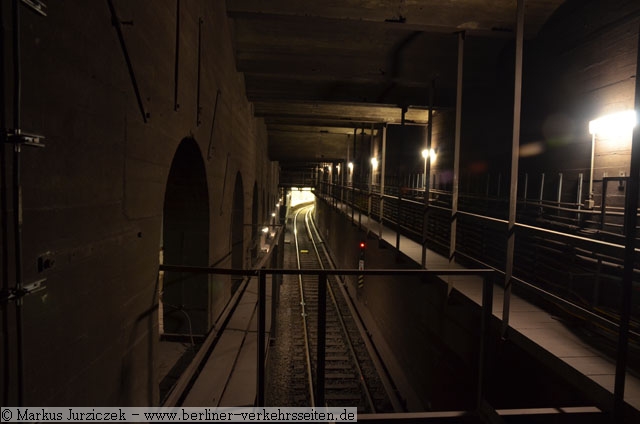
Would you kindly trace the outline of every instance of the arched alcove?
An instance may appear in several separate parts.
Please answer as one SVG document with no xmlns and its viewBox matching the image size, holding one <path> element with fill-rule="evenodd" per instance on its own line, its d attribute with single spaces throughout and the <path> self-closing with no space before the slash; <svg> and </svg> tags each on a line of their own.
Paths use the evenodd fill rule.
<svg viewBox="0 0 640 424">
<path fill-rule="evenodd" d="M 181 265 L 207 266 L 209 257 L 209 201 L 205 166 L 200 149 L 194 139 L 187 138 L 182 140 L 176 151 L 170 170 L 167 182 L 164 205 L 162 230 L 163 260 L 164 264 Z M 161 302 L 161 320 L 164 334 L 206 334 L 208 317 L 208 276 L 204 274 L 195 274 L 172 272 L 164 272 Z"/>
<path fill-rule="evenodd" d="M 235 269 L 242 269 L 244 257 L 244 194 L 241 174 L 237 172 L 234 187 L 231 226 L 231 266 Z M 236 291 L 243 278 L 234 276 L 232 279 L 232 294 Z"/>
</svg>

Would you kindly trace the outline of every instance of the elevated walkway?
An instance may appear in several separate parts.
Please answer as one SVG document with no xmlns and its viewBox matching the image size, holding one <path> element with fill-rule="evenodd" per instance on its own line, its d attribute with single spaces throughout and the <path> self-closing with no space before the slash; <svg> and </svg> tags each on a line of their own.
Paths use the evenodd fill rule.
<svg viewBox="0 0 640 424">
<path fill-rule="evenodd" d="M 612 405 L 615 376 L 615 361 L 605 355 L 583 341 L 560 321 L 541 308 L 512 293 L 510 300 L 509 326 L 509 338 L 548 365 L 566 379 L 585 389 L 597 405 Z M 391 246 L 396 246 L 399 241 L 399 250 L 418 264 L 422 264 L 422 245 L 402 235 L 398 236 L 396 231 L 370 218 L 366 214 L 355 211 L 353 219 L 356 225 L 361 225 L 364 230 L 379 236 Z M 450 290 L 457 290 L 480 306 L 482 299 L 482 285 L 479 276 L 445 276 Z M 626 372 L 624 401 L 640 413 L 640 379 L 628 372 Z M 427 248 L 426 257 L 426 269 L 452 269 L 465 267 Z M 502 320 L 504 291 L 501 285 L 494 284 L 493 315 Z M 350 205 L 337 201 L 337 208 L 345 214 L 347 219 L 351 220 L 352 213 Z"/>
</svg>

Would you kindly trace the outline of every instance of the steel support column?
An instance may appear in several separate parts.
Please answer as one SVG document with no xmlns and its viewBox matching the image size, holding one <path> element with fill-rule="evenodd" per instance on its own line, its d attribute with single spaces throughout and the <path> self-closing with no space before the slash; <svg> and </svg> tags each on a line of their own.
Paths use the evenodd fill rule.
<svg viewBox="0 0 640 424">
<path fill-rule="evenodd" d="M 636 116 L 636 122 L 632 138 L 630 172 L 626 189 L 626 197 L 624 217 L 625 227 L 625 241 L 624 264 L 621 295 L 620 318 L 620 324 L 617 353 L 616 374 L 614 389 L 614 421 L 622 422 L 624 418 L 624 390 L 628 355 L 629 329 L 631 310 L 634 263 L 637 220 L 638 196 L 640 172 L 640 120 L 638 116 L 640 109 L 640 82 L 638 77 L 640 73 L 640 32 L 639 30 L 637 48 L 637 62 L 635 84 L 635 100 L 634 105 Z"/>
<path fill-rule="evenodd" d="M 355 208 L 354 201 L 355 203 L 354 194 L 355 196 L 354 189 L 354 173 L 352 169 L 351 172 L 351 220 L 353 225 L 355 223 L 354 218 L 354 206 Z M 354 135 L 353 146 L 354 144 L 353 154 L 354 162 L 355 160 L 356 146 L 357 128 L 354 128 Z M 355 167 L 355 162 L 354 164 L 354 169 Z"/>
<path fill-rule="evenodd" d="M 452 191 L 451 217 L 450 228 L 450 238 L 449 263 L 453 262 L 455 254 L 456 246 L 457 215 L 458 207 L 459 188 L 460 158 L 461 119 L 462 105 L 463 66 L 464 52 L 464 41 L 465 33 L 460 31 L 457 35 L 458 39 L 457 78 L 456 109 L 454 155 L 453 184 Z"/>
<path fill-rule="evenodd" d="M 386 147 L 387 125 L 385 124 L 382 129 L 382 141 L 381 164 L 381 180 L 380 193 L 379 216 L 379 239 L 382 240 L 383 225 L 384 209 L 384 202 L 385 180 L 386 156 Z"/>
<path fill-rule="evenodd" d="M 487 366 L 487 359 L 490 348 L 491 323 L 493 306 L 493 279 L 490 275 L 483 278 L 482 299 L 482 307 L 480 339 L 478 358 L 477 395 L 476 403 L 479 411 L 482 407 L 484 397 Z"/>
<path fill-rule="evenodd" d="M 397 212 L 396 219 L 396 226 L 397 224 L 396 233 L 396 249 L 400 252 L 400 219 L 402 208 L 402 188 L 401 186 L 398 198 Z M 401 145 L 403 145 L 406 138 L 405 129 L 406 131 L 405 125 L 406 125 L 405 121 L 405 117 L 407 109 L 408 108 L 403 106 L 401 116 L 401 134 L 402 140 Z"/>
<path fill-rule="evenodd" d="M 428 213 L 430 190 L 430 180 L 429 178 L 431 170 L 431 154 L 430 154 L 432 147 L 432 129 L 433 110 L 435 86 L 435 79 L 432 79 L 429 95 L 428 121 L 426 146 L 427 154 L 425 158 L 424 176 L 424 180 L 423 184 L 424 192 L 423 226 L 422 231 L 422 267 L 426 269 L 427 267 L 426 259 L 427 253 L 427 235 Z"/>
<path fill-rule="evenodd" d="M 519 148 L 521 104 L 522 77 L 523 36 L 524 29 L 524 0 L 517 0 L 516 30 L 515 73 L 514 102 L 513 128 L 509 203 L 509 210 L 507 234 L 507 245 L 505 269 L 504 292 L 502 329 L 502 338 L 506 337 L 506 333 L 509 325 L 510 300 L 513 269 L 513 261 L 515 242 L 515 226 L 517 199 L 517 187 Z"/>
<path fill-rule="evenodd" d="M 370 227 L 371 219 L 372 205 L 373 187 L 375 180 L 375 171 L 374 167 L 373 162 L 371 162 L 371 174 L 369 190 L 368 198 L 367 221 L 367 232 L 370 230 L 371 226 Z M 371 161 L 374 157 L 373 128 L 373 124 L 371 124 L 370 143 L 370 155 Z"/>
<path fill-rule="evenodd" d="M 265 341 L 266 301 L 266 273 L 262 271 L 258 271 L 258 306 L 257 359 L 257 392 L 256 406 L 265 406 Z"/>
</svg>

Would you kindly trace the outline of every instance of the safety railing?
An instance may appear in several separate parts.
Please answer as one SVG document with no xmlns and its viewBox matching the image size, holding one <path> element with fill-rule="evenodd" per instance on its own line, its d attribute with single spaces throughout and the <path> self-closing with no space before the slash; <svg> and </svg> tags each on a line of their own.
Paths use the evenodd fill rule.
<svg viewBox="0 0 640 424">
<path fill-rule="evenodd" d="M 508 221 L 504 219 L 459 209 L 456 214 L 457 222 L 457 233 L 454 257 L 476 266 L 490 267 L 504 276 L 504 262 L 514 260 L 512 282 L 515 287 L 523 288 L 545 302 L 549 302 L 604 331 L 603 335 L 614 340 L 624 337 L 640 345 L 640 300 L 637 289 L 640 285 L 640 249 L 635 247 L 635 261 L 630 302 L 632 306 L 630 317 L 622 318 L 619 305 L 623 282 L 622 275 L 625 264 L 623 260 L 625 249 L 624 240 L 619 236 L 612 239 L 603 235 L 574 234 L 542 227 L 519 221 L 515 222 L 516 246 L 512 257 L 507 259 L 506 244 Z M 391 224 L 397 232 L 396 247 L 399 248 L 400 233 L 406 235 L 420 243 L 424 222 L 427 222 L 426 245 L 448 256 L 451 210 L 446 201 L 447 193 L 439 193 L 438 204 L 425 205 L 413 199 L 403 199 L 400 192 L 397 196 L 385 194 L 383 220 Z M 360 202 L 348 204 L 345 208 L 357 209 L 359 214 L 366 214 L 368 210 L 361 205 L 366 203 L 367 196 L 381 196 L 371 190 L 359 190 Z M 426 214 L 426 218 L 414 220 L 418 225 L 409 231 L 404 228 L 402 216 L 416 213 L 421 218 Z M 619 349 L 615 352 L 616 364 L 625 363 L 629 350 L 628 346 L 623 350 Z M 616 371 L 616 386 L 624 386 L 625 372 Z M 322 199 L 336 202 L 322 187 L 317 192 Z M 434 212 L 443 218 L 441 226 L 430 224 L 434 217 Z M 575 209 L 576 213 L 602 214 L 602 211 Z M 624 396 L 621 389 L 615 393 L 617 405 Z M 558 204 L 541 206 L 556 208 L 564 207 Z M 504 308 L 508 317 L 509 305 L 505 303 Z M 430 200 L 434 198 L 434 191 L 429 190 Z M 385 186 L 385 193 L 393 190 Z M 582 295 L 590 289 L 588 296 Z M 379 215 L 371 217 L 379 220 Z M 397 211 L 386 211 L 393 208 Z M 622 370 L 627 367 L 617 367 Z M 599 235 L 605 240 L 598 239 Z"/>
<path fill-rule="evenodd" d="M 247 278 L 258 278 L 257 320 L 256 395 L 256 406 L 265 406 L 266 374 L 265 370 L 266 348 L 267 276 L 275 277 L 275 281 L 279 281 L 279 277 L 286 275 L 307 275 L 318 276 L 319 282 L 318 286 L 317 356 L 315 387 L 315 396 L 317 405 L 324 405 L 326 334 L 326 307 L 327 277 L 332 276 L 390 276 L 397 277 L 397 282 L 401 283 L 404 277 L 419 277 L 426 284 L 433 284 L 441 280 L 432 277 L 459 275 L 466 276 L 479 276 L 482 280 L 482 296 L 479 345 L 477 351 L 476 402 L 477 412 L 485 411 L 490 407 L 485 398 L 486 385 L 487 347 L 490 341 L 490 324 L 493 314 L 493 288 L 497 273 L 491 269 L 443 269 L 417 270 L 395 269 L 363 270 L 352 269 L 312 270 L 282 269 L 260 269 L 244 270 L 174 265 L 160 265 L 160 271 L 200 274 L 228 275 Z M 272 302 L 277 302 L 277 285 L 272 281 Z M 272 306 L 271 327 L 277 326 Z M 206 350 L 211 351 L 214 345 L 207 345 Z M 218 333 L 224 331 L 224 327 L 215 329 Z M 188 382 L 183 384 L 184 389 L 189 386 Z"/>
</svg>

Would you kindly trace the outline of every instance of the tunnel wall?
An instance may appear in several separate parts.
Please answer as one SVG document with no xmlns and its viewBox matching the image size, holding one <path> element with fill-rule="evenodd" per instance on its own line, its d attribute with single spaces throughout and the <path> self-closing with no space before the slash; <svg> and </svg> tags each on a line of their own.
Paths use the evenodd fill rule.
<svg viewBox="0 0 640 424">
<path fill-rule="evenodd" d="M 547 172 L 547 180 L 553 181 L 545 185 L 545 198 L 553 198 L 558 172 L 564 172 L 563 194 L 565 201 L 575 201 L 577 173 L 584 172 L 586 196 L 590 168 L 591 138 L 589 131 L 589 121 L 614 112 L 633 109 L 634 102 L 640 6 L 634 0 L 587 1 L 566 1 L 554 14 L 541 30 L 537 38 L 526 43 L 524 49 L 523 97 L 521 145 L 533 145 L 537 154 L 524 155 L 520 162 L 520 173 L 530 173 L 530 193 L 539 191 L 539 174 Z M 631 136 L 631 130 L 624 137 L 614 140 L 609 137 L 597 138 L 595 147 L 594 188 L 598 205 L 601 191 L 600 179 L 605 176 L 629 175 Z M 608 205 L 621 206 L 625 190 L 618 190 L 613 185 L 609 187 Z"/>
<path fill-rule="evenodd" d="M 158 334 L 158 304 L 157 281 L 164 195 L 171 163 L 179 143 L 186 138 L 195 139 L 205 163 L 209 202 L 209 264 L 231 266 L 231 215 L 235 174 L 243 175 L 245 224 L 252 224 L 252 189 L 257 181 L 259 220 L 265 219 L 277 194 L 277 165 L 266 158 L 267 136 L 264 121 L 253 117 L 252 105 L 246 99 L 243 75 L 236 72 L 229 25 L 224 2 L 155 0 L 151 1 L 113 1 L 122 31 L 147 118 L 145 123 L 138 104 L 108 3 L 73 0 L 49 4 L 47 18 L 37 15 L 21 4 L 22 131 L 45 135 L 45 149 L 23 148 L 22 163 L 24 284 L 46 277 L 46 290 L 24 298 L 24 323 L 25 405 L 50 406 L 144 406 L 158 403 L 156 366 Z M 17 403 L 16 371 L 17 367 L 15 302 L 3 310 L 2 344 L 10 346 L 7 356 L 2 350 L 2 379 L 2 396 L 11 406 Z M 11 95 L 11 2 L 1 2 L 6 53 L 4 58 L 7 122 L 12 122 Z M 230 280 L 210 278 L 207 318 L 212 323 L 230 297 Z M 203 19 L 201 28 L 200 123 L 197 119 L 198 42 L 199 18 Z M 248 255 L 251 225 L 244 225 L 244 255 Z M 53 260 L 53 267 L 37 272 L 38 258 Z M 14 282 L 13 250 L 10 246 L 8 267 Z M 179 56 L 175 51 L 179 3 Z M 13 230 L 1 235 L 13 247 Z M 174 97 L 176 65 L 178 70 L 176 106 Z"/>
</svg>

